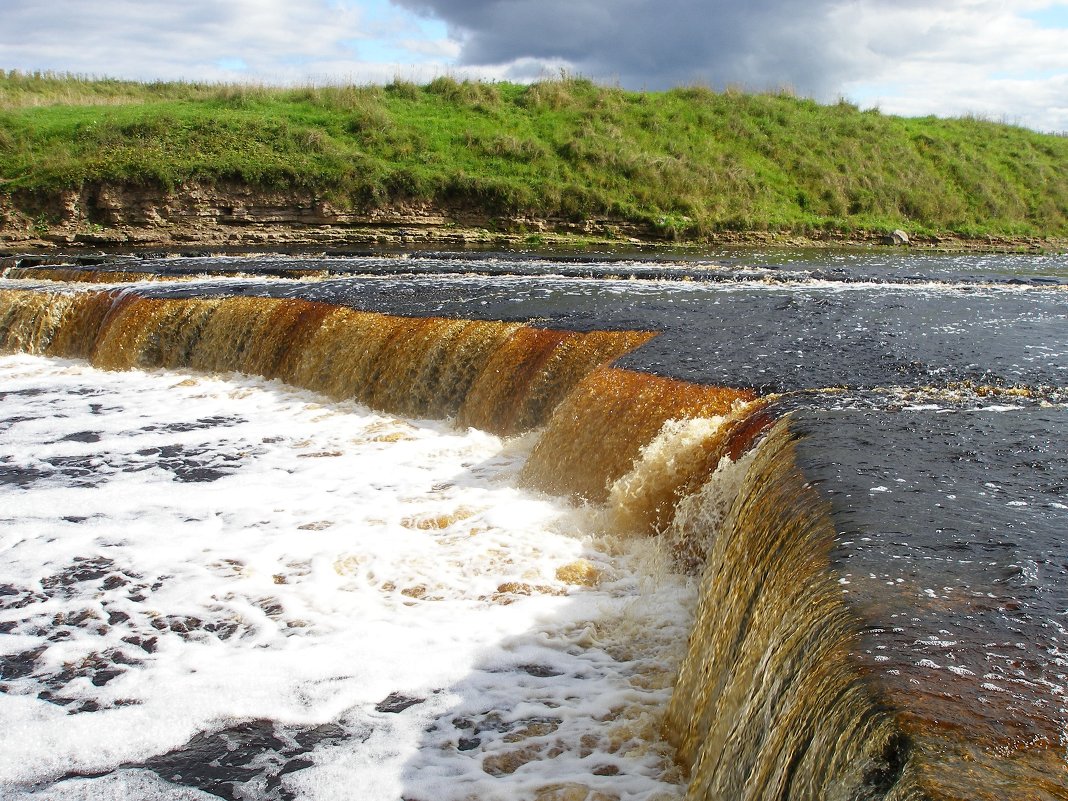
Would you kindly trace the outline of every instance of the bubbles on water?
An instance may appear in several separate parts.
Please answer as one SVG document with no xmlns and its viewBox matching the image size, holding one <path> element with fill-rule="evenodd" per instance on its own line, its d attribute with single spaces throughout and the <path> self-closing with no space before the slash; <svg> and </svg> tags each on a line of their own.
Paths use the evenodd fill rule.
<svg viewBox="0 0 1068 801">
<path fill-rule="evenodd" d="M 30 485 L 2 484 L 5 562 L 0 571 L 0 795 L 59 798 L 129 793 L 162 798 L 343 798 L 357 781 L 371 797 L 514 797 L 565 781 L 620 796 L 678 795 L 680 778 L 656 732 L 686 635 L 694 589 L 678 577 L 644 578 L 641 569 L 658 561 L 656 541 L 620 539 L 598 529 L 600 515 L 513 488 L 532 439 L 502 440 L 477 431 L 451 432 L 442 424 L 399 420 L 263 382 L 196 376 L 99 373 L 76 363 L 4 356 L 0 361 L 8 466 L 40 469 Z M 186 481 L 167 459 L 226 469 L 209 480 Z M 59 457 L 78 457 L 87 473 L 71 474 L 51 465 Z"/>
</svg>

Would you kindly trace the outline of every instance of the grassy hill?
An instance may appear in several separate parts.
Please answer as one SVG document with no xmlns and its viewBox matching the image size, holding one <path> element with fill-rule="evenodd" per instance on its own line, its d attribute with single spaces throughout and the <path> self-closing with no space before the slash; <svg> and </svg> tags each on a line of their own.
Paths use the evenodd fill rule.
<svg viewBox="0 0 1068 801">
<path fill-rule="evenodd" d="M 470 207 L 487 213 L 571 218 L 606 217 L 645 224 L 665 235 L 697 239 L 727 230 L 889 230 L 900 226 L 919 233 L 1068 237 L 1068 138 L 974 119 L 898 118 L 840 103 L 828 106 L 787 94 L 718 93 L 704 88 L 681 88 L 663 92 L 632 92 L 567 77 L 528 85 L 465 82 L 440 77 L 424 87 L 400 81 L 381 87 L 310 87 L 293 89 L 185 83 L 143 83 L 0 72 L 0 193 L 14 198 L 101 183 L 178 189 L 189 183 L 237 182 L 273 190 L 302 189 L 348 209 L 369 209 L 414 200 Z"/>
</svg>

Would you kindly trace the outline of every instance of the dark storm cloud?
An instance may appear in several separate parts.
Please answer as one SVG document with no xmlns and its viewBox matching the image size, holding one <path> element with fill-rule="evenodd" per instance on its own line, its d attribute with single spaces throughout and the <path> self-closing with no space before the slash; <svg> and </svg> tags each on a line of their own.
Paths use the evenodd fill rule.
<svg viewBox="0 0 1068 801">
<path fill-rule="evenodd" d="M 856 62 L 841 39 L 840 25 L 828 23 L 831 12 L 843 4 L 826 0 L 756 0 L 750 3 L 725 0 L 501 0 L 394 0 L 397 4 L 444 20 L 462 44 L 461 61 L 473 65 L 497 65 L 530 60 L 547 64 L 567 62 L 581 74 L 601 80 L 618 79 L 624 86 L 656 88 L 699 82 L 721 87 L 731 83 L 751 88 L 790 86 L 802 93 L 823 96 L 833 92 Z"/>
</svg>

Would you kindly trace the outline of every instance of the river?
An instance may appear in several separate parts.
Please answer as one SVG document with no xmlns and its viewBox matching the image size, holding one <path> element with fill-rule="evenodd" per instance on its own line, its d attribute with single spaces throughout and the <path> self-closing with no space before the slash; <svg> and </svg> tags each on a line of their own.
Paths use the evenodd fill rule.
<svg viewBox="0 0 1068 801">
<path fill-rule="evenodd" d="M 598 799 L 827 797 L 876 798 L 1066 798 L 1068 567 L 1068 257 L 940 255 L 863 252 L 732 252 L 701 259 L 547 258 L 484 254 L 389 254 L 357 258 L 217 257 L 118 260 L 90 268 L 10 268 L 0 285 L 0 487 L 4 565 L 0 570 L 0 785 L 21 798 L 345 798 L 359 785 L 365 798 Z"/>
</svg>

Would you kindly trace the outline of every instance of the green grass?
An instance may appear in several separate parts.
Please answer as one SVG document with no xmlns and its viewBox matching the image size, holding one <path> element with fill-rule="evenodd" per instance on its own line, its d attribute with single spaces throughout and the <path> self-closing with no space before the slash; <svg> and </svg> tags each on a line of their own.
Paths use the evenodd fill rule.
<svg viewBox="0 0 1068 801">
<path fill-rule="evenodd" d="M 191 182 L 240 182 L 272 189 L 301 188 L 347 207 L 366 208 L 417 199 L 468 206 L 492 216 L 522 213 L 573 218 L 610 217 L 646 223 L 670 237 L 697 238 L 722 230 L 885 230 L 901 227 L 920 233 L 1068 236 L 1068 138 L 975 119 L 896 118 L 843 103 L 828 106 L 787 94 L 718 93 L 698 87 L 659 92 L 629 92 L 570 77 L 523 86 L 438 79 L 423 87 L 401 81 L 379 87 L 342 86 L 294 88 L 184 83 L 141 83 L 0 72 L 0 191 L 11 194 L 52 192 L 96 182 L 119 182 L 175 189 Z"/>
</svg>

